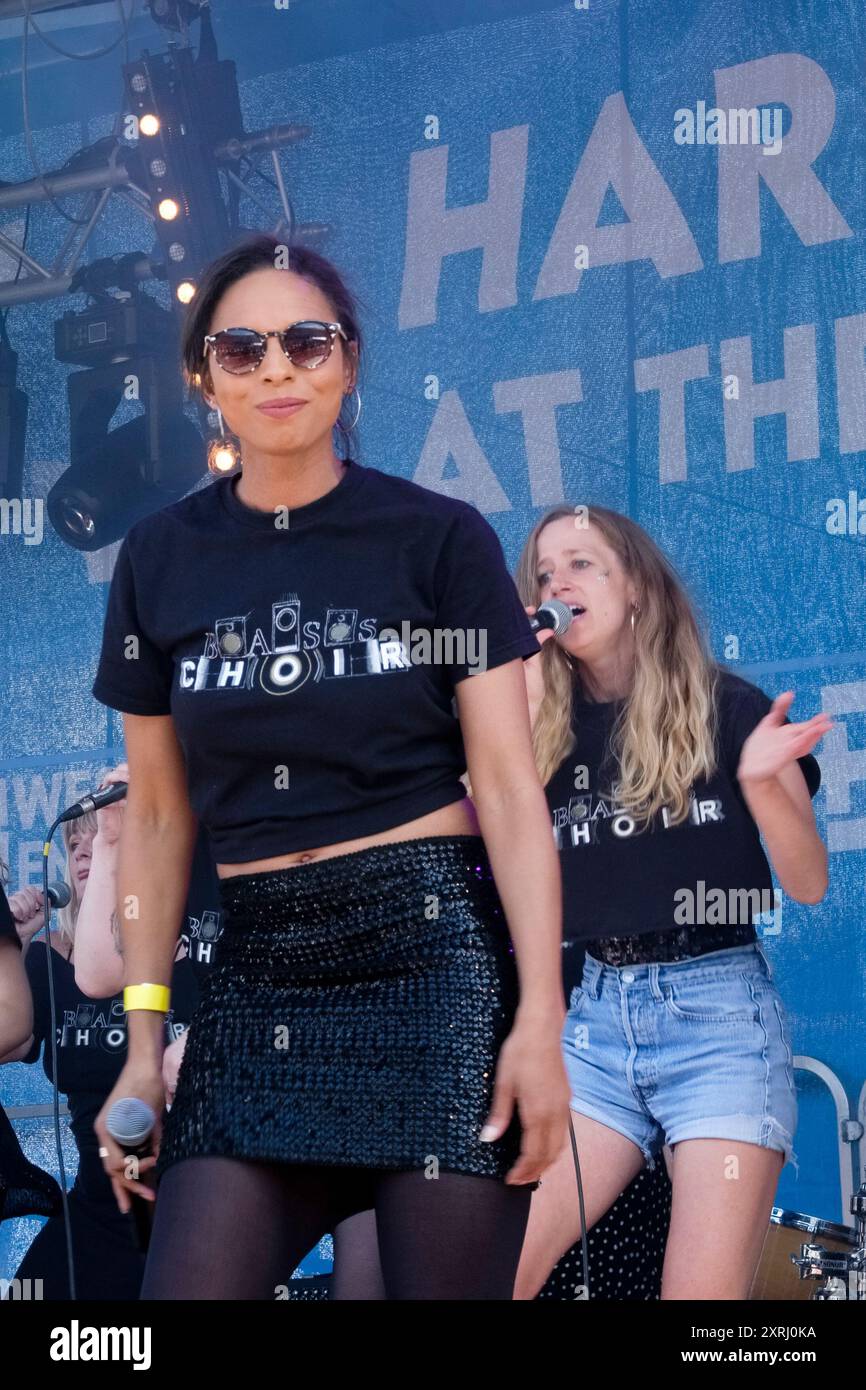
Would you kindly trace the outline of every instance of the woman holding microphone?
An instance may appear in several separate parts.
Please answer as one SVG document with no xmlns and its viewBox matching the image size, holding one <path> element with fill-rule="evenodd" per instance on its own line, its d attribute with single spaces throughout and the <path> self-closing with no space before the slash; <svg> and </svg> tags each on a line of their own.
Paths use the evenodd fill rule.
<svg viewBox="0 0 866 1390">
<path fill-rule="evenodd" d="M 32 1001 L 23 964 L 21 944 L 4 886 L 8 873 L 8 866 L 0 859 L 0 1057 L 23 1046 L 32 1033 L 33 1016 Z"/>
<path fill-rule="evenodd" d="M 77 912 L 75 930 L 75 983 L 86 995 L 98 999 L 122 992 L 124 971 L 120 928 L 116 909 L 118 900 L 118 853 L 125 811 L 125 799 L 108 805 L 88 814 L 96 819 L 96 833 L 89 842 L 87 861 L 87 891 Z M 208 854 L 205 834 L 201 829 L 195 847 L 185 911 L 178 925 L 179 937 L 174 962 L 188 962 L 182 968 L 187 1010 L 197 1004 L 200 989 L 215 964 L 219 936 L 218 881 Z M 173 1101 L 177 1076 L 187 1038 L 186 1027 L 169 1042 L 163 1055 L 162 1071 L 167 1104 Z M 100 787 L 130 780 L 128 763 L 122 762 L 103 776 Z"/>
<path fill-rule="evenodd" d="M 562 1040 L 572 1088 L 571 1109 L 590 1229 L 643 1166 L 657 1164 L 664 1141 L 672 1151 L 672 1208 L 661 1290 L 662 1299 L 746 1299 L 760 1256 L 780 1169 L 792 1156 L 797 1109 L 787 1016 L 751 919 L 773 904 L 770 863 L 789 898 L 816 905 L 827 890 L 827 856 L 810 806 L 821 776 L 811 751 L 832 724 L 822 713 L 798 724 L 787 721 L 791 691 L 775 699 L 711 661 L 682 583 L 662 552 L 638 524 L 603 507 L 560 507 L 549 510 L 530 533 L 517 570 L 517 586 L 530 612 L 549 598 L 570 606 L 574 619 L 564 636 L 543 635 L 543 650 L 526 668 L 536 764 L 546 793 L 563 872 L 564 936 L 585 948 L 582 983 L 573 990 Z M 514 1297 L 533 1299 L 557 1261 L 581 1235 L 571 1146 L 567 1143 L 534 1196 Z"/>
<path fill-rule="evenodd" d="M 33 1031 L 33 1006 L 16 919 L 5 891 L 9 866 L 0 858 L 0 1063 L 7 1053 L 16 1056 L 26 1050 Z M 22 1150 L 17 1136 L 4 1110 L 0 1104 L 0 1221 L 23 1215 L 52 1215 L 60 1202 L 60 1191 L 54 1179 L 27 1159 Z M 23 915 L 29 915 L 31 906 L 28 900 L 22 910 L 19 899 L 16 905 Z"/>
<path fill-rule="evenodd" d="M 127 1055 L 128 1033 L 118 986 L 105 976 L 100 983 L 100 955 L 110 967 L 116 953 L 110 921 L 117 898 L 115 871 L 116 846 L 124 813 L 122 801 L 61 824 L 71 899 L 57 914 L 58 925 L 40 939 L 35 939 L 45 928 L 43 891 L 31 885 L 13 895 L 10 904 L 17 926 L 25 972 L 24 993 L 31 1013 L 27 1039 L 0 1057 L 0 1063 L 42 1061 L 46 1077 L 66 1097 L 78 1159 L 76 1178 L 67 1196 L 72 1229 L 76 1292 L 79 1299 L 121 1301 L 138 1299 L 145 1262 L 131 1214 L 120 1211 L 100 1157 L 93 1122 L 121 1073 Z M 19 1280 L 40 1279 L 45 1299 L 70 1299 L 65 1224 L 62 1210 L 55 1210 L 31 1242 L 14 1276 Z M 172 1013 L 161 1018 L 169 1063 L 179 1035 L 189 1022 L 197 997 L 194 975 L 186 959 L 178 959 L 172 968 Z M 125 779 L 123 767 L 105 774 L 100 785 Z M 57 1070 L 55 1077 L 51 1034 L 56 1032 Z M 53 1010 L 49 980 L 50 961 L 54 993 Z"/>
<path fill-rule="evenodd" d="M 96 1124 L 120 1203 L 134 1190 L 103 1121 L 114 1098 L 134 1094 L 161 1111 L 161 1012 L 168 1006 L 169 926 L 181 909 L 199 817 L 210 836 L 225 915 L 219 958 L 195 1015 L 164 1132 L 156 1128 L 158 1199 L 142 1298 L 268 1298 L 318 1239 L 351 1213 L 375 1207 L 389 1299 L 510 1299 L 533 1187 L 566 1140 L 568 1088 L 559 1042 L 565 1011 L 560 974 L 561 889 L 545 801 L 533 761 L 521 662 L 539 651 L 492 527 L 471 507 L 334 452 L 332 434 L 361 363 L 355 300 L 332 265 L 311 251 L 258 235 L 231 249 L 204 272 L 184 330 L 184 368 L 240 439 L 242 468 L 133 526 L 117 556 L 94 695 L 123 713 L 130 783 L 119 873 L 130 1036 L 130 1060 Z M 465 652 L 413 661 L 398 633 L 464 634 Z M 477 818 L 459 780 L 469 767 Z M 484 650 L 464 660 L 472 637 Z"/>
</svg>

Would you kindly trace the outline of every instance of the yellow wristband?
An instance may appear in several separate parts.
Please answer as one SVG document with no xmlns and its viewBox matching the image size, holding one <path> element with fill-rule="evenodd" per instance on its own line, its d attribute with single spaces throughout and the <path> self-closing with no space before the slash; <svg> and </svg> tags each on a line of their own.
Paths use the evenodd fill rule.
<svg viewBox="0 0 866 1390">
<path fill-rule="evenodd" d="M 152 1010 L 167 1013 L 170 1006 L 170 989 L 164 985 L 149 983 L 143 983 L 138 985 L 126 986 L 123 991 L 124 1012 L 136 1009 Z"/>
</svg>

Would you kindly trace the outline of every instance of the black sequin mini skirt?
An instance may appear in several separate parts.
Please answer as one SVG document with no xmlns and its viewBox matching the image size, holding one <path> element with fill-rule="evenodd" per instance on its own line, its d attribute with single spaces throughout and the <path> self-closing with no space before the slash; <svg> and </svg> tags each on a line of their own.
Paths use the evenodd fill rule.
<svg viewBox="0 0 866 1390">
<path fill-rule="evenodd" d="M 284 869 L 237 875 L 219 881 L 224 926 L 217 959 L 190 1025 L 173 1104 L 165 1119 L 156 1175 L 185 1156 L 222 1155 L 257 1160 L 398 1170 L 421 1167 L 503 1178 L 518 1158 L 521 1133 L 516 1107 L 508 1130 L 495 1142 L 480 1142 L 479 1134 L 491 1106 L 498 1053 L 513 1024 L 518 998 L 518 978 L 509 932 L 483 841 L 479 836 L 458 835 L 391 842 Z"/>
</svg>

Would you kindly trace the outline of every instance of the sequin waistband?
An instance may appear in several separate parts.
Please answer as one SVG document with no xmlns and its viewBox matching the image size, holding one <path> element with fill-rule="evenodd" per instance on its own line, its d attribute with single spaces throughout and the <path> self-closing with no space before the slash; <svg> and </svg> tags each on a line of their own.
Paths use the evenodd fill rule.
<svg viewBox="0 0 866 1390">
<path fill-rule="evenodd" d="M 228 965 L 248 967 L 254 959 L 285 964 L 366 957 L 370 962 L 452 947 L 464 940 L 470 950 L 476 942 L 496 940 L 501 950 L 511 947 L 507 924 L 483 841 L 478 835 L 425 837 L 389 842 L 291 867 L 233 876 L 219 880 L 224 929 L 220 939 L 220 960 Z"/>
<path fill-rule="evenodd" d="M 597 938 L 588 940 L 583 943 L 588 953 L 601 963 L 614 966 L 648 963 L 670 963 L 755 942 L 758 938 L 753 926 L 747 923 L 721 927 L 701 926 L 686 926 L 633 936 Z"/>
<path fill-rule="evenodd" d="M 384 882 L 398 882 L 402 875 L 418 871 L 422 865 L 441 869 L 470 867 L 480 880 L 492 880 L 492 872 L 483 837 L 475 835 L 419 837 L 373 845 L 359 850 L 314 860 L 287 867 L 233 875 L 218 880 L 221 903 L 229 910 L 233 903 L 253 903 L 261 893 L 270 898 L 275 885 L 285 886 L 287 897 L 296 902 L 318 900 L 323 892 L 343 894 L 345 890 L 353 888 L 368 893 Z"/>
</svg>

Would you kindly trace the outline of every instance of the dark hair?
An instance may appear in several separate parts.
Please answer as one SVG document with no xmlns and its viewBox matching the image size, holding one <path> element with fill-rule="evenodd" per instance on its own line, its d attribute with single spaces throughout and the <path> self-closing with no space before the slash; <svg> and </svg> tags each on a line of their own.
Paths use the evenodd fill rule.
<svg viewBox="0 0 866 1390">
<path fill-rule="evenodd" d="M 285 269 L 302 277 L 319 288 L 332 304 L 335 319 L 341 323 L 349 339 L 356 344 L 358 373 L 361 365 L 362 337 L 358 322 L 358 298 L 332 263 L 314 250 L 301 244 L 290 244 L 268 233 L 256 232 L 246 236 L 205 267 L 182 328 L 181 341 L 181 361 L 184 378 L 189 389 L 213 388 L 209 364 L 203 348 L 203 340 L 208 332 L 217 304 L 226 290 L 248 273 L 263 267 Z M 336 423 L 344 438 L 347 456 L 356 457 L 355 428 L 348 428 L 339 416 Z M 349 419 L 354 417 L 353 398 L 348 401 Z M 340 338 L 342 348 L 348 345 Z"/>
</svg>

